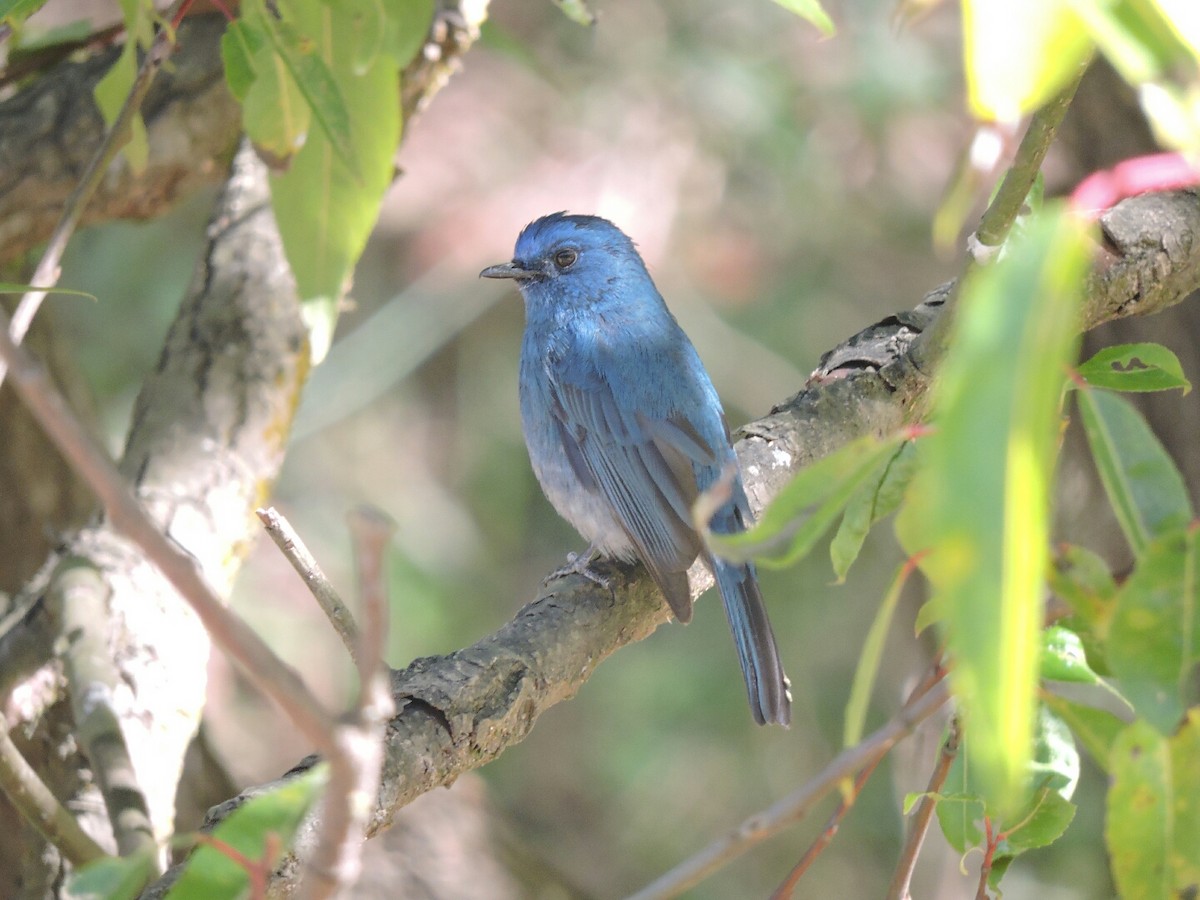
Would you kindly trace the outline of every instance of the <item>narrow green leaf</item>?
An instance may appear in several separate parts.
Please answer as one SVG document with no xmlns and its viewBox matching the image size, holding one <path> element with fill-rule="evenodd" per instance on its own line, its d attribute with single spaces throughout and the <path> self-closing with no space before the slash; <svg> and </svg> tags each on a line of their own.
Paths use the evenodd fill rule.
<svg viewBox="0 0 1200 900">
<path fill-rule="evenodd" d="M 97 83 L 94 89 L 94 97 L 106 124 L 109 128 L 116 119 L 135 81 L 137 70 L 137 53 L 135 41 L 128 40 L 121 54 L 106 74 Z M 117 138 L 124 138 L 121 151 L 134 173 L 142 173 L 148 164 L 149 150 L 148 140 L 143 119 L 139 113 L 133 117 L 128 134 Z"/>
<path fill-rule="evenodd" d="M 1184 527 L 1194 516 L 1182 477 L 1173 461 L 1138 411 L 1124 398 L 1101 390 L 1083 389 L 1076 392 L 1083 425 L 1100 476 L 1119 523 L 1135 554 L 1140 556 L 1155 537 Z"/>
<path fill-rule="evenodd" d="M 400 136 L 399 72 L 395 60 L 388 54 L 379 54 L 366 72 L 356 70 L 354 23 L 335 8 L 312 0 L 289 4 L 298 32 L 318 36 L 314 52 L 333 75 L 346 106 L 352 143 L 358 159 L 358 176 L 347 167 L 322 130 L 313 128 L 286 172 L 271 176 L 272 200 L 288 260 L 294 272 L 308 322 L 314 362 L 326 353 L 336 320 L 338 304 L 377 217 L 383 195 L 393 176 L 393 156 Z"/>
<path fill-rule="evenodd" d="M 266 35 L 254 26 L 252 22 L 243 17 L 230 23 L 221 38 L 221 52 L 226 75 L 226 81 L 232 95 L 240 102 L 244 102 L 246 95 L 256 76 L 254 61 L 266 42 Z"/>
<path fill-rule="evenodd" d="M 126 857 L 106 857 L 85 865 L 72 874 L 64 891 L 67 900 L 133 900 L 138 897 L 156 870 L 157 861 L 153 851 L 136 853 Z"/>
<path fill-rule="evenodd" d="M 1092 41 L 1068 0 L 964 0 L 962 7 L 966 77 L 971 111 L 977 118 L 1011 122 L 1040 106 L 1068 83 L 1092 51 Z"/>
<path fill-rule="evenodd" d="M 1050 491 L 1060 432 L 1060 407 L 1066 367 L 1073 359 L 1077 342 L 1078 301 L 1089 252 L 1083 230 L 1056 205 L 1048 205 L 998 264 L 975 272 L 965 285 L 934 398 L 933 432 L 922 444 L 922 469 L 913 480 L 895 527 L 907 553 L 929 550 L 920 565 L 932 584 L 936 611 L 953 663 L 951 682 L 962 705 L 969 755 L 989 805 L 1004 812 L 1020 795 L 1031 748 L 1040 650 L 1041 606 L 1049 560 Z"/>
<path fill-rule="evenodd" d="M 99 300 L 96 296 L 85 291 L 62 288 L 55 286 L 36 286 L 18 283 L 6 282 L 0 282 L 0 294 L 22 294 L 33 291 L 40 291 L 48 294 L 67 295 L 86 298 L 95 301 Z"/>
<path fill-rule="evenodd" d="M 914 442 L 908 441 L 901 445 L 889 460 L 882 464 L 878 471 L 878 477 L 873 477 L 860 488 L 847 505 L 840 525 L 830 545 L 831 560 L 839 583 L 844 581 L 850 567 L 859 555 L 869 529 L 878 521 L 895 511 L 902 501 L 909 482 L 916 470 L 916 452 Z"/>
<path fill-rule="evenodd" d="M 321 54 L 318 42 L 286 19 L 276 19 L 268 13 L 262 20 L 267 23 L 266 34 L 273 48 L 290 73 L 330 147 L 350 175 L 357 180 L 361 175 L 346 99 L 329 65 Z M 343 38 L 344 58 L 339 61 L 349 75 L 360 76 L 364 73 L 358 54 L 357 23 L 353 12 L 331 11 L 332 17 L 337 19 Z"/>
<path fill-rule="evenodd" d="M 832 20 L 823 8 L 818 0 L 774 0 L 778 5 L 803 18 L 818 29 L 824 37 L 830 37 L 834 35 L 836 30 Z"/>
<path fill-rule="evenodd" d="M 1200 531 L 1194 528 L 1169 534 L 1149 545 L 1120 591 L 1106 646 L 1107 660 L 1122 689 L 1140 716 L 1165 734 L 1173 733 L 1189 703 L 1195 700 L 1188 677 L 1200 656 L 1200 589 L 1197 584 L 1197 561 L 1200 556 Z"/>
<path fill-rule="evenodd" d="M 1042 698 L 1045 705 L 1067 724 L 1077 739 L 1088 751 L 1096 763 L 1107 772 L 1112 748 L 1117 737 L 1128 725 L 1108 711 L 1080 704 L 1052 694 L 1047 694 Z"/>
<path fill-rule="evenodd" d="M 285 784 L 249 800 L 214 829 L 212 836 L 249 860 L 264 861 L 270 837 L 277 839 L 279 849 L 287 849 L 305 815 L 324 787 L 327 779 L 327 767 L 323 764 Z M 243 897 L 249 886 L 247 871 L 231 857 L 210 844 L 202 844 L 188 858 L 184 871 L 165 896 L 171 900 L 210 900 L 215 897 Z"/>
<path fill-rule="evenodd" d="M 900 567 L 886 593 L 869 630 L 860 655 L 844 717 L 844 746 L 848 748 L 858 744 L 862 736 L 870 700 L 871 693 L 882 657 L 887 636 L 900 595 L 915 565 L 909 560 Z"/>
<path fill-rule="evenodd" d="M 823 535 L 859 488 L 909 435 L 901 434 L 882 440 L 869 435 L 854 441 L 802 470 L 781 490 L 755 526 L 747 531 L 736 535 L 718 535 L 706 529 L 712 514 L 704 515 L 712 500 L 707 493 L 697 501 L 696 515 L 708 543 L 716 555 L 737 563 L 754 558 L 767 567 L 786 567 L 803 558 Z"/>
<path fill-rule="evenodd" d="M 1141 392 L 1159 391 L 1180 388 L 1185 395 L 1191 390 L 1191 384 L 1185 376 L 1177 356 L 1169 349 L 1159 344 L 1149 343 L 1138 343 L 1106 347 L 1078 367 L 1078 373 L 1093 387 L 1122 391 Z"/>
</svg>

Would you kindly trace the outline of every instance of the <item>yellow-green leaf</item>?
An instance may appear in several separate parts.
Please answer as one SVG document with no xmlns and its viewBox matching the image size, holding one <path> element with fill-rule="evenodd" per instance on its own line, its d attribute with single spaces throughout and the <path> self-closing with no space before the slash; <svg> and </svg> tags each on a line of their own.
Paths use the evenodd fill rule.
<svg viewBox="0 0 1200 900">
<path fill-rule="evenodd" d="M 921 465 L 895 527 L 908 554 L 929 550 L 920 565 L 932 584 L 936 614 L 953 661 L 951 684 L 960 700 L 970 741 L 967 752 L 989 807 L 1002 810 L 1020 798 L 1030 753 L 1041 642 L 1039 636 L 1049 552 L 1050 487 L 1057 453 L 1065 367 L 1073 361 L 1077 344 L 1078 304 L 1089 249 L 1082 229 L 1057 206 L 1047 206 L 997 265 L 974 272 L 965 285 L 934 398 L 933 433 L 923 441 Z"/>
</svg>

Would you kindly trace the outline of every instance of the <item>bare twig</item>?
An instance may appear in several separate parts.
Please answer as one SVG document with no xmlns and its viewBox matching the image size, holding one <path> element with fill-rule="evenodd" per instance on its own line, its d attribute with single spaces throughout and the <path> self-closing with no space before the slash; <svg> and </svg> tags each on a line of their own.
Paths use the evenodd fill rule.
<svg viewBox="0 0 1200 900">
<path fill-rule="evenodd" d="M 790 900 L 797 885 L 812 863 L 830 844 L 839 829 L 841 822 L 855 803 L 863 788 L 883 758 L 881 754 L 861 770 L 856 778 L 851 791 L 845 794 L 832 814 L 822 832 L 772 895 L 770 900 Z"/>
<path fill-rule="evenodd" d="M 120 689 L 121 677 L 106 639 L 110 588 L 101 574 L 86 560 L 65 560 L 51 581 L 50 604 L 61 619 L 66 645 L 62 656 L 79 744 L 90 763 L 106 807 L 120 856 L 127 856 L 142 850 L 157 865 L 156 842 L 145 795 L 142 789 L 113 703 L 116 692 Z"/>
<path fill-rule="evenodd" d="M 30 282 L 36 287 L 23 295 L 14 312 L 8 330 L 15 343 L 22 341 L 47 294 L 58 282 L 62 257 L 87 204 L 99 186 L 109 165 L 120 149 L 155 77 L 175 45 L 176 24 L 161 26 L 148 50 L 122 107 L 66 202 Z M 166 14 L 167 21 L 175 24 L 195 0 L 177 0 Z M 0 386 L 6 375 L 6 361 L 0 359 Z"/>
<path fill-rule="evenodd" d="M 43 365 L 10 338 L 8 318 L 0 310 L 0 358 L 10 366 L 13 385 L 36 420 L 72 467 L 96 494 L 114 526 L 132 540 L 192 607 L 216 643 L 239 665 L 257 688 L 276 702 L 311 743 L 325 754 L 333 748 L 332 734 L 334 721 L 307 689 L 295 671 L 280 660 L 250 627 L 226 607 L 187 553 L 163 534 L 130 490 L 106 452 L 72 412 L 62 394 L 54 387 Z"/>
<path fill-rule="evenodd" d="M 0 788 L 25 821 L 31 824 L 75 866 L 80 866 L 108 855 L 80 826 L 73 816 L 58 801 L 14 744 L 9 734 L 9 723 L 0 712 Z"/>
<path fill-rule="evenodd" d="M 941 747 L 939 758 L 924 795 L 921 799 L 911 821 L 905 843 L 899 858 L 887 895 L 888 900 L 910 900 L 911 881 L 919 854 L 930 825 L 937 801 L 936 796 L 940 793 L 959 748 L 959 732 L 957 720 L 952 718 L 947 736 Z"/>
<path fill-rule="evenodd" d="M 322 900 L 347 890 L 358 880 L 366 825 L 375 804 L 383 758 L 383 736 L 386 723 L 394 710 L 383 657 L 387 626 L 387 597 L 384 567 L 386 547 L 394 531 L 394 523 L 375 509 L 362 508 L 347 517 L 355 549 L 364 622 L 358 659 L 361 687 L 358 702 L 348 721 L 338 727 L 335 737 L 338 752 L 330 756 L 330 778 L 324 801 L 319 836 L 302 885 L 301 897 L 305 900 Z"/>
<path fill-rule="evenodd" d="M 302 540 L 284 516 L 273 507 L 256 509 L 257 516 L 262 522 L 268 534 L 303 580 L 325 614 L 353 660 L 357 663 L 360 637 L 358 628 L 352 615 L 323 571 Z"/>
<path fill-rule="evenodd" d="M 912 732 L 915 727 L 939 709 L 949 696 L 949 690 L 944 681 L 900 710 L 889 722 L 854 747 L 844 750 L 804 785 L 766 810 L 746 820 L 734 830 L 631 896 L 628 900 L 654 900 L 678 896 L 757 844 L 804 817 L 813 806 L 845 779 L 883 757 L 898 741 Z"/>
</svg>

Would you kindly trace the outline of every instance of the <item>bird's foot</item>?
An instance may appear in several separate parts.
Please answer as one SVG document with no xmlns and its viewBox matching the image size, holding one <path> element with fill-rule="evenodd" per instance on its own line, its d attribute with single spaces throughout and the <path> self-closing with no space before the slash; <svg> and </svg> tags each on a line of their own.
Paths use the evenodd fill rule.
<svg viewBox="0 0 1200 900">
<path fill-rule="evenodd" d="M 580 576 L 596 584 L 609 592 L 614 593 L 610 580 L 591 569 L 591 563 L 601 555 L 595 547 L 590 547 L 581 554 L 569 553 L 567 559 L 567 565 L 559 568 L 554 571 L 543 580 L 543 587 L 559 578 L 574 575 Z"/>
</svg>

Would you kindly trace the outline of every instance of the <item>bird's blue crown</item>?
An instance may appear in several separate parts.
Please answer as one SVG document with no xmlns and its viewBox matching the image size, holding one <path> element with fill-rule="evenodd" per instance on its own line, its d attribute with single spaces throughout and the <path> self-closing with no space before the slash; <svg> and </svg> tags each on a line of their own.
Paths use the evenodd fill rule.
<svg viewBox="0 0 1200 900">
<path fill-rule="evenodd" d="M 613 223 L 601 217 L 589 215 L 574 215 L 563 212 L 556 212 L 533 221 L 523 229 L 516 243 L 514 258 L 519 260 L 532 261 L 544 257 L 553 248 L 565 242 L 569 242 L 581 248 L 608 246 L 612 248 L 636 252 L 632 241 Z"/>
</svg>

